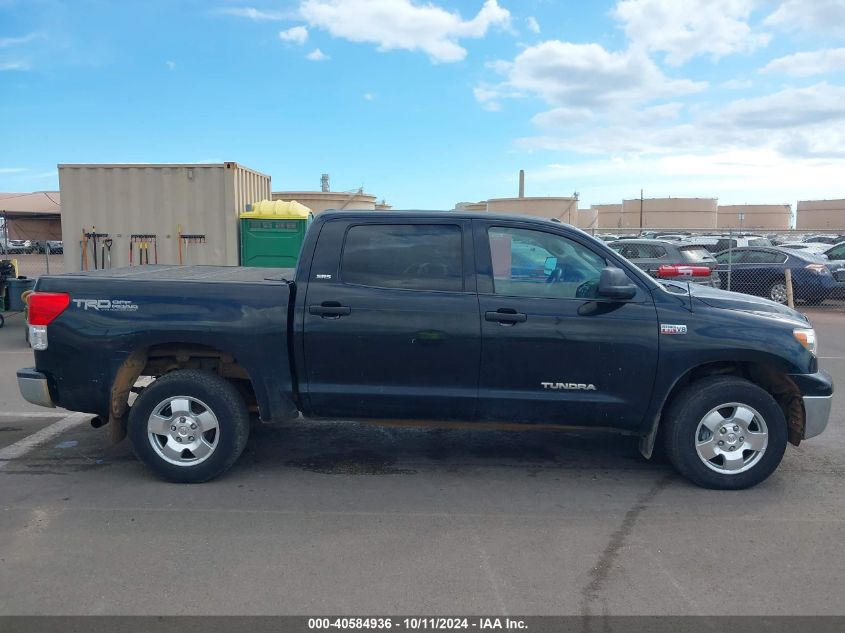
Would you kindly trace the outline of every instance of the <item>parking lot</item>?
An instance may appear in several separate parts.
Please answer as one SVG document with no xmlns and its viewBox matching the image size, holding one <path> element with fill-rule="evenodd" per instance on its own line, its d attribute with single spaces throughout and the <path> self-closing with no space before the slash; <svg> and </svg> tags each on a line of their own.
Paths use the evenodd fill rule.
<svg viewBox="0 0 845 633">
<path fill-rule="evenodd" d="M 789 449 L 779 471 L 757 488 L 736 493 L 701 490 L 679 478 L 667 464 L 642 461 L 631 438 L 551 432 L 523 433 L 382 428 L 345 423 L 307 421 L 255 429 L 240 462 L 224 477 L 204 485 L 168 485 L 153 478 L 134 458 L 126 442 L 111 447 L 106 429 L 94 431 L 85 419 L 28 405 L 17 393 L 14 370 L 32 363 L 20 315 L 12 315 L 0 334 L 0 614 L 471 614 L 845 614 L 841 585 L 845 554 L 845 403 L 836 398 L 829 428 L 820 438 Z M 820 336 L 821 365 L 845 385 L 845 312 L 808 312 Z"/>
</svg>

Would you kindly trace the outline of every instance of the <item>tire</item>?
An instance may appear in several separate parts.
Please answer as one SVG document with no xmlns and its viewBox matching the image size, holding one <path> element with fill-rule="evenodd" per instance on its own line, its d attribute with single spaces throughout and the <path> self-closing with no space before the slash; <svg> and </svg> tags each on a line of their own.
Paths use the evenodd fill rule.
<svg viewBox="0 0 845 633">
<path fill-rule="evenodd" d="M 245 448 L 250 428 L 248 410 L 242 397 L 230 382 L 210 372 L 190 369 L 175 371 L 156 380 L 142 392 L 131 408 L 128 421 L 128 434 L 135 455 L 161 478 L 168 481 L 182 483 L 198 483 L 208 481 L 222 474 L 232 466 Z"/>
<path fill-rule="evenodd" d="M 747 380 L 732 376 L 719 376 L 701 379 L 684 388 L 673 400 L 664 414 L 661 422 L 663 439 L 668 458 L 677 471 L 695 484 L 707 488 L 725 490 L 737 490 L 752 487 L 768 478 L 781 462 L 787 443 L 787 425 L 783 412 L 769 393 Z"/>
<path fill-rule="evenodd" d="M 787 301 L 785 278 L 774 282 L 768 287 L 765 297 L 782 305 L 786 305 Z"/>
</svg>

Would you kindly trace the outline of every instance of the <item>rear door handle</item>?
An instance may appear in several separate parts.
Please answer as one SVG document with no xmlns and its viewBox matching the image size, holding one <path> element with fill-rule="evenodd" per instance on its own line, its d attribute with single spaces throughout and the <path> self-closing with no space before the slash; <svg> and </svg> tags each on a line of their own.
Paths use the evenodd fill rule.
<svg viewBox="0 0 845 633">
<path fill-rule="evenodd" d="M 500 309 L 496 311 L 489 311 L 485 312 L 485 320 L 493 322 L 497 322 L 503 325 L 513 325 L 517 323 L 525 322 L 527 319 L 527 315 L 523 313 L 519 313 L 511 309 Z"/>
<path fill-rule="evenodd" d="M 342 306 L 335 302 L 325 302 L 320 305 L 313 305 L 309 306 L 309 313 L 326 318 L 340 318 L 338 317 L 351 314 L 351 308 L 347 306 Z"/>
</svg>

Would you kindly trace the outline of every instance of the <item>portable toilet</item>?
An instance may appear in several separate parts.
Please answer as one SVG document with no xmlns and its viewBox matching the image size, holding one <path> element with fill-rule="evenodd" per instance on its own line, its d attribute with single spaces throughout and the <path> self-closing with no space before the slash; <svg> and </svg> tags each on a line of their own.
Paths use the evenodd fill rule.
<svg viewBox="0 0 845 633">
<path fill-rule="evenodd" d="M 241 224 L 240 237 L 242 266 L 260 267 L 295 268 L 306 231 L 314 216 L 309 208 L 295 201 L 263 200 L 247 206 L 247 210 L 240 215 Z"/>
</svg>

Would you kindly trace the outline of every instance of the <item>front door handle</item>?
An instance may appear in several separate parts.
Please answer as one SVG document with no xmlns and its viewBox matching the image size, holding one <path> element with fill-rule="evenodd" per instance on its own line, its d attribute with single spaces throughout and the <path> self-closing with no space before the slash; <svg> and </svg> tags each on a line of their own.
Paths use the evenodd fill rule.
<svg viewBox="0 0 845 633">
<path fill-rule="evenodd" d="M 338 317 L 351 314 L 351 308 L 347 306 L 343 306 L 336 302 L 324 302 L 320 305 L 313 305 L 309 306 L 309 314 L 320 316 L 324 318 L 340 318 Z"/>
<path fill-rule="evenodd" d="M 527 315 L 523 313 L 519 313 L 512 309 L 500 309 L 496 311 L 489 311 L 485 312 L 485 320 L 493 322 L 497 322 L 502 325 L 513 325 L 517 323 L 525 322 L 527 319 Z"/>
</svg>

